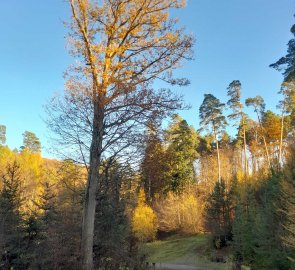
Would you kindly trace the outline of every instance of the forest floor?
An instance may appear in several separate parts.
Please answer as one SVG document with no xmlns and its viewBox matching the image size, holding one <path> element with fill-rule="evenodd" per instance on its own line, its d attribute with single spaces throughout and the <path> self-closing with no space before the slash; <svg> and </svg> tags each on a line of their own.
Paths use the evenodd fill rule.
<svg viewBox="0 0 295 270">
<path fill-rule="evenodd" d="M 166 239 L 155 241 L 151 243 L 148 243 L 141 247 L 141 253 L 146 255 L 147 259 L 150 264 L 155 263 L 157 269 L 182 270 L 227 270 L 232 269 L 229 249 L 224 249 L 221 251 L 216 250 L 211 247 L 210 236 L 206 235 L 188 236 L 184 237 L 184 236 L 175 235 Z M 212 262 L 212 258 L 222 258 L 226 261 L 222 263 Z"/>
</svg>

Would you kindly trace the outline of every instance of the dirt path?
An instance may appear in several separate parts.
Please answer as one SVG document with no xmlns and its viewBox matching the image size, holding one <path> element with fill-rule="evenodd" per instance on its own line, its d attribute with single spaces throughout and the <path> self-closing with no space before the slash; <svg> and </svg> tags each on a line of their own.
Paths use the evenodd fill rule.
<svg viewBox="0 0 295 270">
<path fill-rule="evenodd" d="M 175 270 L 209 270 L 211 269 L 197 267 L 193 266 L 186 265 L 182 265 L 167 263 L 157 263 L 156 265 L 156 269 Z"/>
</svg>

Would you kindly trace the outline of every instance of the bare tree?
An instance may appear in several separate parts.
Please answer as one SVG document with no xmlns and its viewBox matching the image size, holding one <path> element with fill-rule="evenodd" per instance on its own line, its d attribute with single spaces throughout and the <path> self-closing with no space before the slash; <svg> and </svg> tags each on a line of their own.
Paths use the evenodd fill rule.
<svg viewBox="0 0 295 270">
<path fill-rule="evenodd" d="M 102 1 L 82 0 L 69 0 L 72 16 L 69 39 L 70 43 L 70 51 L 77 60 L 67 73 L 66 90 L 64 96 L 54 99 L 48 109 L 49 115 L 48 124 L 59 136 L 62 143 L 80 152 L 83 160 L 88 166 L 88 176 L 85 197 L 82 231 L 82 245 L 81 250 L 84 269 L 93 269 L 93 244 L 96 197 L 99 184 L 99 167 L 104 156 L 117 155 L 127 150 L 129 146 L 137 142 L 137 137 L 141 132 L 144 124 L 151 118 L 161 118 L 171 111 L 182 106 L 179 97 L 171 94 L 167 89 L 153 90 L 153 84 L 157 79 L 172 84 L 183 85 L 189 83 L 184 79 L 175 79 L 172 75 L 173 69 L 178 68 L 183 59 L 191 59 L 191 51 L 193 43 L 193 37 L 184 34 L 183 29 L 176 29 L 176 20 L 169 19 L 169 9 L 183 7 L 185 3 L 181 0 L 106 0 Z"/>
</svg>

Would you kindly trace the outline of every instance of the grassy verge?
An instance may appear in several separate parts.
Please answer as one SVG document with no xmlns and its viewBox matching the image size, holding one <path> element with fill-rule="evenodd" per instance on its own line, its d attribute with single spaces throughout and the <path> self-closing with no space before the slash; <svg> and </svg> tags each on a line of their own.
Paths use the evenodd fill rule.
<svg viewBox="0 0 295 270">
<path fill-rule="evenodd" d="M 141 248 L 141 253 L 147 255 L 147 260 L 151 262 L 162 263 L 167 263 L 180 264 L 191 265 L 210 269 L 215 270 L 228 270 L 232 268 L 229 262 L 225 263 L 217 263 L 211 262 L 210 258 L 216 256 L 220 256 L 220 251 L 218 255 L 215 250 L 210 248 L 210 240 L 208 236 L 204 235 L 199 235 L 197 236 L 192 236 L 186 237 L 174 236 L 162 241 L 157 241 L 143 245 Z M 227 256 L 228 251 L 223 251 L 222 256 Z"/>
</svg>

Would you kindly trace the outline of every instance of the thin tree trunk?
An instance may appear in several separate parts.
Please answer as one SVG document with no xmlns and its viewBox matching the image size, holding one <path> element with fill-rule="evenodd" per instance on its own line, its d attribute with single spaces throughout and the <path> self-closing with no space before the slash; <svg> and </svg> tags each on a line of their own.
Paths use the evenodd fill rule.
<svg viewBox="0 0 295 270">
<path fill-rule="evenodd" d="M 270 160 L 268 149 L 265 138 L 264 131 L 259 115 L 256 109 L 257 117 L 258 115 L 258 119 L 260 126 L 260 127 L 263 132 L 262 136 L 263 138 L 264 145 L 266 153 L 268 165 L 270 169 L 271 165 Z"/>
<path fill-rule="evenodd" d="M 279 163 L 282 168 L 283 163 L 282 158 L 282 154 L 283 140 L 284 124 L 284 114 L 282 111 L 281 122 L 281 130 L 280 139 L 279 154 Z"/>
<path fill-rule="evenodd" d="M 221 180 L 221 170 L 220 157 L 219 148 L 219 144 L 216 132 L 215 126 L 213 124 L 213 131 L 215 139 L 217 151 L 217 155 L 218 167 L 218 181 L 220 184 Z"/>
<path fill-rule="evenodd" d="M 151 200 L 151 179 L 152 178 L 148 177 L 148 199 L 149 203 Z"/>
<path fill-rule="evenodd" d="M 246 138 L 246 134 L 244 120 L 243 121 L 243 132 L 244 148 L 244 159 L 245 173 L 247 177 L 248 174 L 248 168 L 247 153 L 247 149 Z"/>
</svg>

